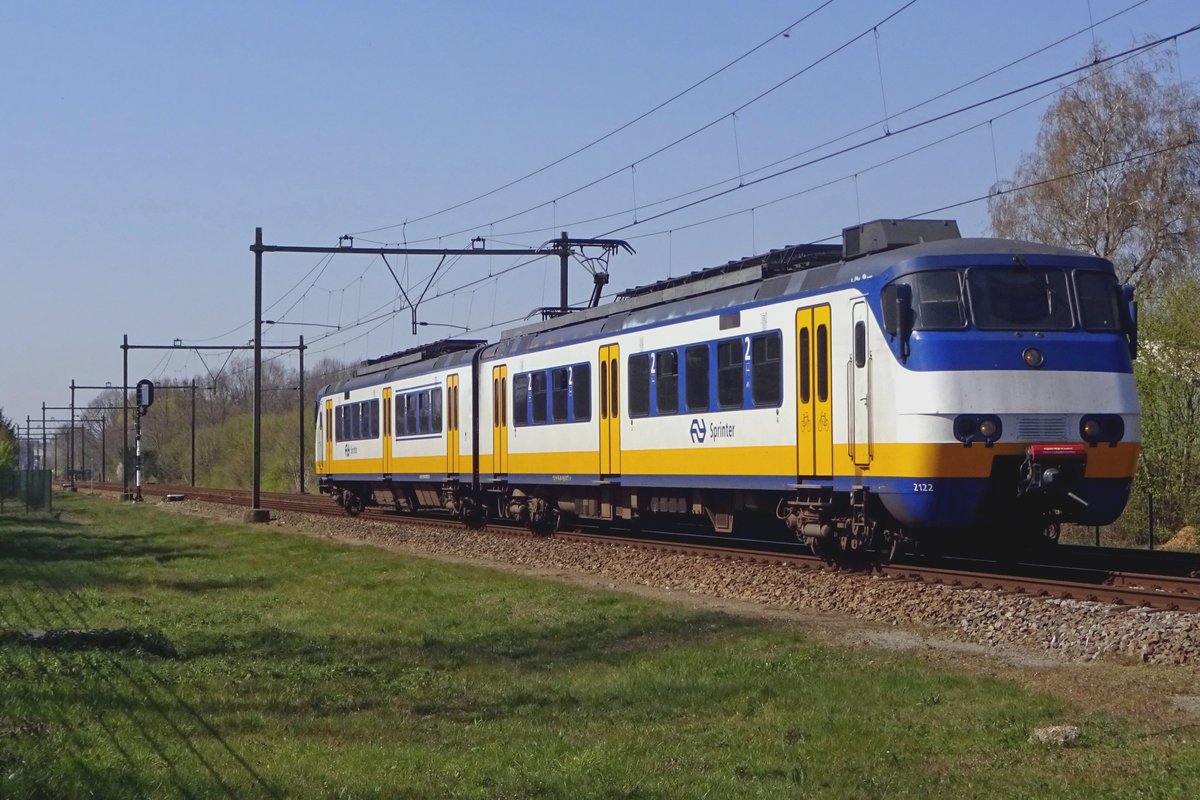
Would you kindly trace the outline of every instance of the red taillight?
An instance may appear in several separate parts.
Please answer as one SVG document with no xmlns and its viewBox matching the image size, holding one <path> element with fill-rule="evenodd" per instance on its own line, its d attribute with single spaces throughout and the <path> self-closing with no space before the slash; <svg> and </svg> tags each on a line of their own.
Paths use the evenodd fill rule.
<svg viewBox="0 0 1200 800">
<path fill-rule="evenodd" d="M 1086 446 L 1082 444 L 1039 444 L 1028 447 L 1028 454 L 1031 459 L 1040 462 L 1054 461 L 1061 462 L 1086 462 Z"/>
</svg>

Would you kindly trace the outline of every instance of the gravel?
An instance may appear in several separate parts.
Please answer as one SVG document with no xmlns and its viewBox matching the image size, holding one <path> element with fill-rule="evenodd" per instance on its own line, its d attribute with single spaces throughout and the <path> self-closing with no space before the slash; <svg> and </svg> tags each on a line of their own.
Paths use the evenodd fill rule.
<svg viewBox="0 0 1200 800">
<path fill-rule="evenodd" d="M 1144 610 L 1093 602 L 1037 598 L 985 590 L 915 583 L 873 576 L 723 560 L 700 556 L 662 553 L 625 546 L 570 542 L 560 539 L 505 535 L 405 521 L 390 522 L 272 511 L 272 526 L 323 537 L 394 547 L 413 553 L 540 572 L 599 577 L 612 587 L 643 586 L 723 600 L 745 601 L 776 609 L 834 612 L 899 628 L 930 627 L 942 635 L 984 649 L 1025 648 L 1064 662 L 1081 662 L 1107 658 L 1151 664 L 1200 665 L 1200 614 Z M 246 509 L 189 501 L 159 504 L 164 509 L 240 521 Z"/>
</svg>

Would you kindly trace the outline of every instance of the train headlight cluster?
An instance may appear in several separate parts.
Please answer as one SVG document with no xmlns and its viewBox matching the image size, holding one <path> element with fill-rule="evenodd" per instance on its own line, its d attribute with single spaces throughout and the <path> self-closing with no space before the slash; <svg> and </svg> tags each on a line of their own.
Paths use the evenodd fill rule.
<svg viewBox="0 0 1200 800">
<path fill-rule="evenodd" d="M 1092 414 L 1083 416 L 1080 421 L 1079 430 L 1081 438 L 1092 446 L 1096 446 L 1103 441 L 1113 447 L 1124 437 L 1125 427 L 1123 419 L 1120 415 L 1112 414 Z"/>
<path fill-rule="evenodd" d="M 963 414 L 954 418 L 954 436 L 967 447 L 976 442 L 982 442 L 988 447 L 992 446 L 1002 436 L 1002 424 L 1000 418 L 994 415 L 985 415 Z"/>
</svg>

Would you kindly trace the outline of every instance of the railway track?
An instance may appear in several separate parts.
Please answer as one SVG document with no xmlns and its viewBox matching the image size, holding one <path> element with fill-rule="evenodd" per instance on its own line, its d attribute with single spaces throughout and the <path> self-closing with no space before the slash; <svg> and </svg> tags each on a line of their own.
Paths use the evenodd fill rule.
<svg viewBox="0 0 1200 800">
<path fill-rule="evenodd" d="M 891 579 L 1024 594 L 1028 596 L 1108 603 L 1116 605 L 1200 613 L 1200 558 L 1197 554 L 1158 552 L 1148 560 L 1140 550 L 1062 546 L 1047 551 L 1047 557 L 1025 562 L 1001 562 L 972 558 L 945 557 L 929 562 L 912 560 L 890 564 L 865 563 L 837 565 L 842 570 L 870 572 Z M 795 547 L 776 543 L 765 549 L 704 541 L 717 537 L 687 536 L 664 539 L 650 536 L 572 531 L 553 534 L 562 540 L 608 544 L 734 560 L 779 564 L 801 569 L 830 569 L 830 563 Z M 151 484 L 143 487 L 143 497 L 181 496 L 190 499 L 228 505 L 250 505 L 251 494 L 248 490 L 200 488 Z M 342 516 L 346 513 L 326 496 L 277 493 L 260 493 L 262 506 L 275 511 Z M 400 516 L 383 509 L 367 509 L 362 517 L 382 521 L 420 521 L 424 524 L 459 527 L 460 523 L 451 518 Z M 489 525 L 489 531 L 507 535 L 531 535 L 522 527 Z M 95 484 L 96 489 L 120 492 L 120 484 Z M 1154 570 L 1134 572 L 1123 568 L 1127 563 Z"/>
</svg>

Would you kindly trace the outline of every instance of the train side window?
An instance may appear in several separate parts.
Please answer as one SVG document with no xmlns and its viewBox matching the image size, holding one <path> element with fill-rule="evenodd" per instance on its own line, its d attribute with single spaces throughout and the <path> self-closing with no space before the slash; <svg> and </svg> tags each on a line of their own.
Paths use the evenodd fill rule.
<svg viewBox="0 0 1200 800">
<path fill-rule="evenodd" d="M 411 393 L 407 396 L 406 411 L 406 426 L 408 435 L 415 435 L 420 431 L 419 424 L 419 414 L 417 396 Z"/>
<path fill-rule="evenodd" d="M 572 367 L 572 374 L 573 388 L 572 392 L 573 414 L 573 420 L 577 422 L 590 420 L 591 407 L 590 382 L 590 364 L 577 364 Z"/>
<path fill-rule="evenodd" d="M 528 425 L 528 408 L 527 404 L 529 391 L 529 374 L 514 375 L 513 388 L 513 399 L 512 404 L 514 425 L 519 427 Z"/>
<path fill-rule="evenodd" d="M 808 327 L 800 330 L 799 341 L 799 402 L 808 403 L 811 397 L 811 335 Z"/>
<path fill-rule="evenodd" d="M 679 364 L 679 358 L 676 349 L 659 351 L 656 355 L 657 364 L 656 389 L 657 414 L 678 414 Z"/>
<path fill-rule="evenodd" d="M 426 433 L 430 432 L 430 419 L 429 394 L 426 390 L 416 394 L 418 410 L 418 415 L 417 430 L 421 433 Z"/>
<path fill-rule="evenodd" d="M 530 374 L 530 394 L 532 402 L 531 419 L 533 424 L 544 424 L 547 420 L 547 402 L 548 392 L 546 371 L 539 371 Z"/>
<path fill-rule="evenodd" d="M 551 421 L 556 423 L 568 421 L 569 382 L 568 367 L 554 368 L 550 373 L 551 385 Z"/>
<path fill-rule="evenodd" d="M 369 403 L 370 432 L 369 437 L 376 439 L 380 436 L 380 399 L 372 399 Z"/>
<path fill-rule="evenodd" d="M 349 438 L 355 440 L 362 438 L 361 431 L 361 421 L 362 415 L 360 403 L 355 403 L 350 406 L 350 434 Z"/>
<path fill-rule="evenodd" d="M 335 437 L 337 441 L 341 441 L 345 440 L 345 421 L 344 406 L 338 406 L 335 410 Z"/>
<path fill-rule="evenodd" d="M 741 340 L 725 340 L 717 343 L 717 388 L 718 408 L 740 408 L 743 404 L 743 366 Z"/>
<path fill-rule="evenodd" d="M 865 366 L 866 362 L 866 351 L 867 347 L 866 328 L 865 321 L 861 321 L 855 323 L 854 336 L 854 363 L 857 368 L 861 368 Z"/>
<path fill-rule="evenodd" d="M 443 404 L 442 390 L 439 386 L 430 390 L 430 410 L 431 432 L 439 434 L 442 430 Z"/>
<path fill-rule="evenodd" d="M 752 400 L 756 406 L 767 406 L 780 404 L 782 397 L 781 334 L 777 332 L 753 336 L 752 341 Z"/>
<path fill-rule="evenodd" d="M 818 402 L 826 402 L 829 398 L 829 353 L 828 330 L 826 325 L 822 324 L 817 327 L 816 339 L 817 347 L 817 396 Z"/>
<path fill-rule="evenodd" d="M 686 407 L 687 411 L 708 410 L 709 406 L 709 349 L 707 344 L 688 347 L 685 351 L 685 365 Z"/>
<path fill-rule="evenodd" d="M 405 409 L 407 397 L 406 395 L 401 394 L 394 397 L 394 430 L 396 436 L 403 436 L 407 434 L 407 429 L 405 423 Z"/>
<path fill-rule="evenodd" d="M 650 405 L 650 358 L 648 354 L 638 354 L 630 357 L 627 362 L 628 378 L 628 405 L 630 417 L 643 417 L 649 415 Z"/>
</svg>

